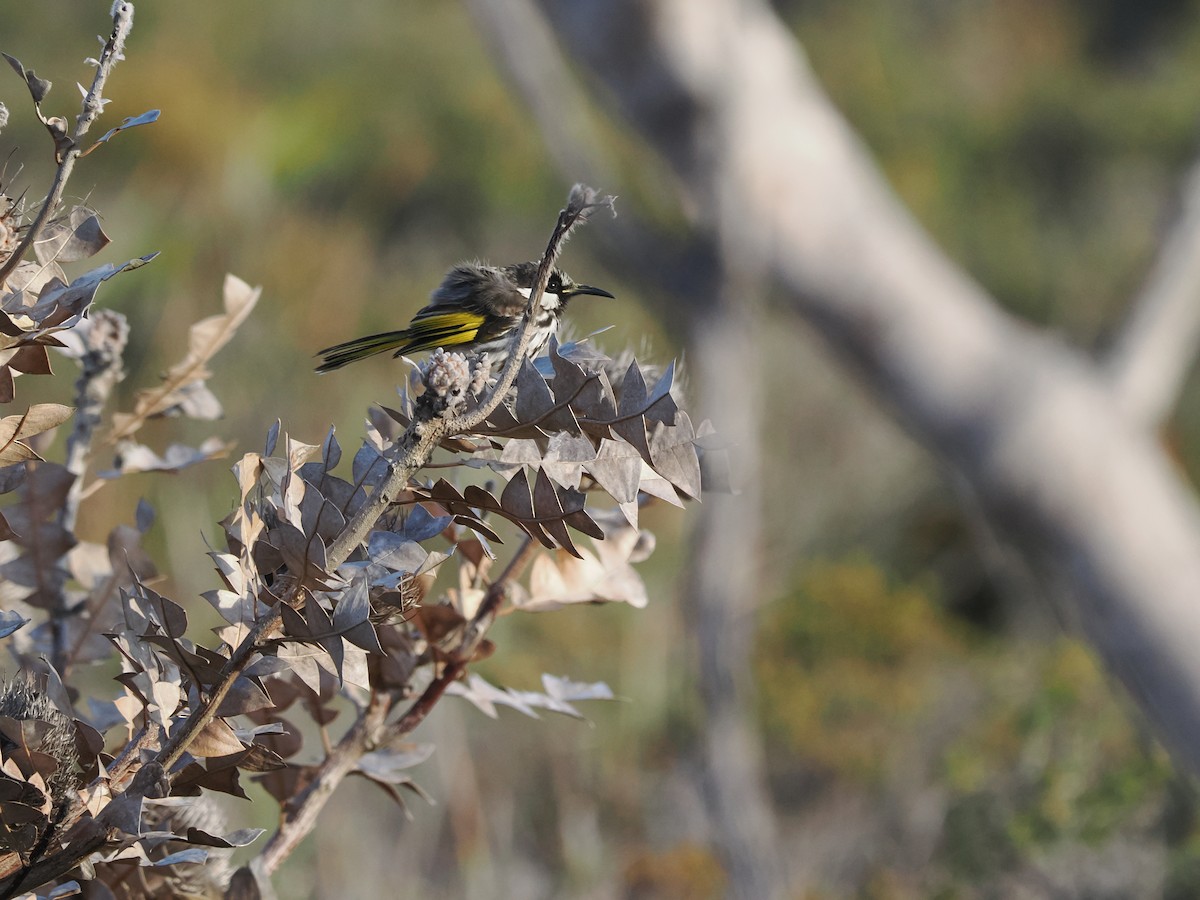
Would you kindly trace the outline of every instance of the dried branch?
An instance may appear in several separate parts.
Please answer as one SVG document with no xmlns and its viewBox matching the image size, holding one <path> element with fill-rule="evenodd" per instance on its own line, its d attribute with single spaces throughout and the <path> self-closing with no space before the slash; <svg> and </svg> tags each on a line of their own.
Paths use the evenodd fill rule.
<svg viewBox="0 0 1200 900">
<path fill-rule="evenodd" d="M 125 43 L 132 28 L 134 7 L 128 0 L 120 0 L 113 7 L 113 29 L 100 54 L 91 87 L 84 97 L 74 131 L 63 143 L 64 149 L 60 150 L 59 164 L 49 191 L 33 221 L 27 228 L 21 242 L 0 268 L 0 285 L 4 284 L 36 240 L 39 234 L 58 206 L 76 162 L 83 152 L 80 142 L 101 112 L 105 103 L 103 93 L 106 82 L 117 62 L 124 58 L 123 53 Z"/>
</svg>

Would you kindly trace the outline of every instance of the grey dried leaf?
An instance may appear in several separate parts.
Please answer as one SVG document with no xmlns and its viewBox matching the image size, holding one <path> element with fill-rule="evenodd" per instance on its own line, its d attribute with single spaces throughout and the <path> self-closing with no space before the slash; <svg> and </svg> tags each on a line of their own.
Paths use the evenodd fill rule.
<svg viewBox="0 0 1200 900">
<path fill-rule="evenodd" d="M 447 689 L 447 693 L 462 696 L 491 718 L 497 718 L 496 706 L 507 706 L 533 718 L 540 718 L 535 710 L 542 709 L 580 719 L 584 718 L 567 699 L 611 699 L 611 691 L 604 697 L 602 689 L 604 685 L 580 685 L 543 676 L 543 684 L 552 689 L 544 693 L 501 688 L 491 684 L 475 673 L 471 673 L 465 685 L 461 682 L 456 682 Z M 580 696 L 570 697 L 573 688 L 577 689 Z"/>
<path fill-rule="evenodd" d="M 365 754 L 360 759 L 354 770 L 375 780 L 396 784 L 408 780 L 407 770 L 428 760 L 436 749 L 433 743 L 407 743 L 396 749 L 379 750 Z"/>
<path fill-rule="evenodd" d="M 304 615 L 310 630 L 310 638 L 322 647 L 329 655 L 337 675 L 341 680 L 345 655 L 345 646 L 341 636 L 335 633 L 333 622 L 330 616 L 314 595 L 309 594 L 305 601 Z"/>
<path fill-rule="evenodd" d="M 364 442 L 355 456 L 352 465 L 352 477 L 354 485 L 369 487 L 375 487 L 388 475 L 391 465 L 387 459 L 378 448 L 369 443 Z"/>
<path fill-rule="evenodd" d="M 188 622 L 186 613 L 183 607 L 140 583 L 135 583 L 133 591 L 129 596 L 129 603 L 135 604 L 145 618 L 159 628 L 164 635 L 171 638 L 181 638 L 186 631 Z"/>
<path fill-rule="evenodd" d="M 679 410 L 671 393 L 675 378 L 675 361 L 673 360 L 646 395 L 645 405 L 643 413 L 647 420 L 653 422 L 660 422 L 667 425 L 673 425 Z"/>
<path fill-rule="evenodd" d="M 570 495 L 566 492 L 560 494 L 543 470 L 538 470 L 533 487 L 533 504 L 537 512 L 539 523 L 551 537 L 557 545 L 575 556 L 580 555 L 569 534 L 563 519 L 565 512 L 562 499 Z M 582 494 L 576 493 L 580 499 L 579 510 L 582 510 Z"/>
<path fill-rule="evenodd" d="M 326 551 L 324 543 L 318 535 L 308 536 L 289 522 L 281 522 L 267 533 L 265 540 L 268 544 L 278 550 L 291 575 L 298 579 L 300 583 L 320 588 L 327 586 L 334 578 L 326 569 Z"/>
<path fill-rule="evenodd" d="M 44 226 L 33 246 L 35 255 L 41 265 L 54 260 L 61 263 L 75 262 L 91 257 L 100 251 L 112 241 L 103 230 L 98 217 L 92 210 L 82 206 L 74 207 L 65 219 L 57 219 Z"/>
<path fill-rule="evenodd" d="M 114 587 L 126 586 L 134 579 L 141 581 L 152 579 L 157 576 L 157 569 L 148 553 L 142 547 L 143 532 L 134 527 L 118 524 L 109 534 L 105 548 L 108 558 L 108 576 L 114 579 L 110 585 L 106 577 L 103 588 L 110 591 Z"/>
<path fill-rule="evenodd" d="M 261 687 L 253 680 L 240 675 L 233 683 L 218 708 L 216 715 L 220 718 L 242 715 L 262 709 L 270 709 L 273 705 L 271 699 Z"/>
<path fill-rule="evenodd" d="M 0 638 L 4 638 L 9 636 L 30 622 L 31 619 L 23 617 L 19 613 L 12 611 L 0 610 Z"/>
<path fill-rule="evenodd" d="M 404 518 L 397 524 L 392 533 L 410 542 L 420 543 L 435 537 L 443 531 L 451 524 L 452 518 L 448 516 L 434 516 L 422 506 L 418 504 L 412 507 Z"/>
<path fill-rule="evenodd" d="M 290 643 L 285 643 L 277 648 L 275 657 L 289 666 L 293 675 L 315 695 L 320 695 L 320 670 L 316 660 L 316 653 L 312 648 Z"/>
<path fill-rule="evenodd" d="M 139 498 L 136 508 L 135 517 L 135 526 L 138 532 L 144 535 L 150 528 L 155 520 L 156 514 L 154 508 L 143 498 Z"/>
<path fill-rule="evenodd" d="M 277 418 L 270 427 L 266 436 L 265 447 L 262 455 L 269 457 L 274 455 L 281 429 L 281 420 Z"/>
<path fill-rule="evenodd" d="M 33 69 L 26 69 L 20 61 L 7 53 L 2 53 L 4 57 L 13 69 L 25 82 L 35 104 L 40 104 L 48 93 L 52 85 L 50 81 L 37 77 Z"/>
<path fill-rule="evenodd" d="M 585 466 L 587 471 L 605 491 L 619 503 L 627 503 L 635 500 L 638 493 L 643 465 L 641 454 L 630 444 L 605 438 L 601 440 L 600 449 L 595 458 Z"/>
<path fill-rule="evenodd" d="M 528 426 L 535 425 L 545 431 L 567 431 L 578 433 L 579 426 L 567 403 L 556 403 L 555 397 L 545 380 L 529 359 L 525 359 L 519 371 L 516 386 L 515 417 L 520 425 Z"/>
<path fill-rule="evenodd" d="M 195 827 L 189 827 L 183 839 L 192 844 L 217 848 L 238 848 L 247 846 L 259 838 L 267 830 L 260 828 L 246 828 L 233 831 L 223 835 L 215 835 Z"/>
<path fill-rule="evenodd" d="M 140 863 L 140 865 L 159 868 L 168 867 L 181 864 L 200 865 L 206 863 L 208 859 L 208 852 L 199 848 L 190 848 L 169 854 L 159 859 Z"/>
<path fill-rule="evenodd" d="M 613 692 L 605 682 L 586 683 L 577 682 L 565 677 L 558 677 L 543 673 L 542 678 L 543 686 L 547 695 L 564 702 L 575 702 L 587 700 L 611 700 L 615 699 Z"/>
<path fill-rule="evenodd" d="M 369 619 L 371 611 L 367 579 L 358 577 L 340 596 L 334 610 L 333 625 L 335 632 L 367 652 L 382 656 L 384 652 L 374 628 Z"/>
<path fill-rule="evenodd" d="M 651 464 L 656 472 L 689 497 L 699 498 L 701 491 L 701 471 L 695 443 L 695 434 L 689 418 L 685 412 L 679 410 L 675 425 L 655 424 L 651 441 Z"/>
<path fill-rule="evenodd" d="M 403 533 L 375 531 L 368 537 L 368 556 L 372 565 L 392 572 L 413 573 L 420 571 L 430 556 L 429 551 Z"/>
<path fill-rule="evenodd" d="M 28 470 L 26 466 L 18 464 L 2 467 L 0 467 L 0 494 L 6 494 L 18 489 L 24 482 Z"/>
<path fill-rule="evenodd" d="M 41 291 L 35 304 L 25 309 L 24 314 L 35 323 L 35 329 L 43 333 L 67 329 L 78 323 L 94 299 L 99 286 L 121 272 L 139 268 L 157 257 L 157 252 L 119 264 L 106 264 L 90 271 L 71 281 L 69 285 L 57 280 L 46 285 Z"/>
<path fill-rule="evenodd" d="M 597 451 L 591 440 L 578 434 L 573 434 L 563 431 L 553 435 L 541 460 L 541 468 L 551 478 L 565 488 L 578 489 L 580 485 L 585 466 L 590 467 L 597 457 Z"/>
</svg>

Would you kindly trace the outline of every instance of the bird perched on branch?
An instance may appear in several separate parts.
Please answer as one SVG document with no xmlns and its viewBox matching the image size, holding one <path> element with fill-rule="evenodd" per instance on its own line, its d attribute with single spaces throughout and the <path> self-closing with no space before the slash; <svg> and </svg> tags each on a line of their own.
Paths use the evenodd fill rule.
<svg viewBox="0 0 1200 900">
<path fill-rule="evenodd" d="M 316 371 L 327 372 L 383 351 L 394 351 L 393 357 L 412 352 L 445 348 L 488 353 L 493 367 L 501 367 L 506 360 L 514 329 L 520 326 L 537 273 L 537 263 L 530 262 L 501 267 L 470 263 L 461 264 L 451 269 L 426 306 L 417 312 L 407 328 L 362 337 L 323 349 L 318 353 L 323 359 Z M 596 287 L 575 283 L 562 271 L 554 269 L 549 278 L 546 289 L 533 313 L 536 330 L 529 345 L 528 354 L 532 358 L 541 351 L 557 328 L 560 317 L 572 296 L 588 295 L 613 298 L 612 294 Z"/>
</svg>

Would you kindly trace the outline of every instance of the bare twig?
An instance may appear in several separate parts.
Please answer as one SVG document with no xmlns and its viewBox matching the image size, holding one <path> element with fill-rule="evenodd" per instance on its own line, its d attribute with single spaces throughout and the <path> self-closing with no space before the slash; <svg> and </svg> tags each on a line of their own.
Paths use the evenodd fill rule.
<svg viewBox="0 0 1200 900">
<path fill-rule="evenodd" d="M 120 0 L 113 6 L 113 29 L 100 54 L 92 84 L 84 98 L 74 131 L 69 138 L 67 148 L 63 151 L 51 187 L 34 220 L 27 228 L 20 244 L 0 268 L 0 285 L 4 284 L 26 253 L 33 245 L 44 226 L 56 210 L 77 160 L 82 154 L 81 140 L 101 112 L 105 103 L 103 92 L 106 82 L 117 62 L 123 59 L 124 45 L 132 28 L 134 9 L 133 3 L 126 0 Z"/>
<path fill-rule="evenodd" d="M 318 773 L 302 793 L 291 799 L 284 809 L 280 825 L 260 855 L 261 865 L 265 874 L 272 874 L 311 831 L 320 812 L 344 778 L 352 772 L 360 759 L 376 745 L 392 703 L 391 695 L 385 692 L 373 694 L 367 708 L 324 760 Z"/>
</svg>

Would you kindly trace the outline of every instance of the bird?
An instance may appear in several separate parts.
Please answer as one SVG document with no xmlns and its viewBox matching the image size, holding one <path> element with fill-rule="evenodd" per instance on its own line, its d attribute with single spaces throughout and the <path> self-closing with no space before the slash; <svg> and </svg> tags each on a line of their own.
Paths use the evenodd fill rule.
<svg viewBox="0 0 1200 900">
<path fill-rule="evenodd" d="M 321 374 L 385 351 L 394 351 L 393 356 L 439 348 L 488 353 L 492 368 L 502 366 L 507 358 L 514 328 L 519 327 L 537 275 L 538 263 L 528 262 L 499 267 L 475 262 L 454 265 L 431 295 L 430 302 L 415 314 L 407 328 L 365 336 L 328 347 L 318 352 L 322 360 L 315 370 Z M 564 271 L 554 269 L 538 306 L 533 312 L 536 328 L 527 352 L 530 358 L 537 356 L 557 329 L 560 318 L 570 298 L 583 295 L 612 298 L 614 294 L 593 286 L 575 283 Z"/>
</svg>

